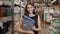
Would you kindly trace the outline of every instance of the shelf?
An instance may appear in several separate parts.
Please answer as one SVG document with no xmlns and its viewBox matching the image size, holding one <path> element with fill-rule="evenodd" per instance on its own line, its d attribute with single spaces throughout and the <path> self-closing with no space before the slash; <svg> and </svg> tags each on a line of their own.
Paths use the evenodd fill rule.
<svg viewBox="0 0 60 34">
<path fill-rule="evenodd" d="M 12 17 L 10 16 L 6 17 L 2 17 L 0 18 L 0 22 L 5 22 L 13 20 L 12 19 Z"/>
<path fill-rule="evenodd" d="M 6 5 L 12 6 L 12 0 L 2 0 L 4 1 L 3 4 Z"/>
<path fill-rule="evenodd" d="M 48 31 L 50 31 L 54 34 L 60 34 L 60 18 L 56 17 L 58 18 L 53 17 L 51 21 L 51 24 L 49 28 L 50 30 Z"/>
<path fill-rule="evenodd" d="M 19 5 L 20 5 L 20 1 L 22 0 L 14 0 L 14 4 Z"/>
<path fill-rule="evenodd" d="M 49 32 L 52 33 L 50 32 L 55 33 L 60 33 L 60 29 L 57 29 L 51 26 L 49 28 Z"/>
</svg>

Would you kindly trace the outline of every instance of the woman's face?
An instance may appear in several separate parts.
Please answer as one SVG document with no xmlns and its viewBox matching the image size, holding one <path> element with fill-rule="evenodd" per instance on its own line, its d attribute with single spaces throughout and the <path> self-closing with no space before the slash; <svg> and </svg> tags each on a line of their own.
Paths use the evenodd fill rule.
<svg viewBox="0 0 60 34">
<path fill-rule="evenodd" d="M 29 13 L 33 13 L 33 11 L 34 7 L 31 5 L 27 5 L 27 10 Z"/>
</svg>

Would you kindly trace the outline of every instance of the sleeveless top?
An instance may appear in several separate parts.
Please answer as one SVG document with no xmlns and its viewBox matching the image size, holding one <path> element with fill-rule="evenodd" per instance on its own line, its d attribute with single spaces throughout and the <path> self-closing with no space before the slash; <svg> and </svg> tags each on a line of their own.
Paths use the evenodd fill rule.
<svg viewBox="0 0 60 34">
<path fill-rule="evenodd" d="M 37 24 L 38 19 L 38 15 L 36 15 L 32 17 L 27 16 L 30 18 L 36 21 L 35 22 L 34 24 L 36 25 L 34 25 L 37 29 L 38 27 L 38 22 Z"/>
</svg>

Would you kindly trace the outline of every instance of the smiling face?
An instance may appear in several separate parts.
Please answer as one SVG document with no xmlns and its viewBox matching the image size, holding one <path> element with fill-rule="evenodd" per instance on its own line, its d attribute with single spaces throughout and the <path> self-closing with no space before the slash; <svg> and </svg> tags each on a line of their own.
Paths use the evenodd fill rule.
<svg viewBox="0 0 60 34">
<path fill-rule="evenodd" d="M 34 7 L 31 5 L 27 5 L 27 10 L 29 13 L 33 13 L 33 11 Z"/>
</svg>

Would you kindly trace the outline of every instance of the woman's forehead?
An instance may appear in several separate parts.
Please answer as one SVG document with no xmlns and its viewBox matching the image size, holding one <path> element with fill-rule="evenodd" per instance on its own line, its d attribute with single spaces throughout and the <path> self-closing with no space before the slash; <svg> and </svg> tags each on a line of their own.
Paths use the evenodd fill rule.
<svg viewBox="0 0 60 34">
<path fill-rule="evenodd" d="M 27 7 L 34 7 L 31 5 L 27 5 Z"/>
</svg>

